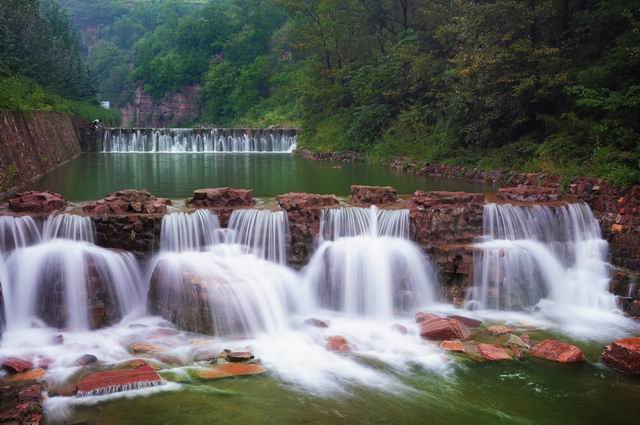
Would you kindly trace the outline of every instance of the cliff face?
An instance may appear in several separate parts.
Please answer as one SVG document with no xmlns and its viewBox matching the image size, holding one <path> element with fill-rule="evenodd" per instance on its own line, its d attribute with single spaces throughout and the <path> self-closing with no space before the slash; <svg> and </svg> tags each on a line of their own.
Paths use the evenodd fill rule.
<svg viewBox="0 0 640 425">
<path fill-rule="evenodd" d="M 149 128 L 172 127 L 183 125 L 194 120 L 199 112 L 197 102 L 198 95 L 200 90 L 199 86 L 196 85 L 192 86 L 186 86 L 175 92 L 165 95 L 161 100 L 156 100 L 150 95 L 144 92 L 141 86 L 137 88 L 133 104 L 128 104 L 121 108 L 124 125 L 140 128 Z"/>
<path fill-rule="evenodd" d="M 70 118 L 64 114 L 52 112 L 35 112 L 29 117 L 22 114 L 0 110 L 0 198 L 4 197 L 6 192 L 27 182 L 31 179 L 44 173 L 64 162 L 80 154 L 80 147 L 74 127 Z"/>
</svg>

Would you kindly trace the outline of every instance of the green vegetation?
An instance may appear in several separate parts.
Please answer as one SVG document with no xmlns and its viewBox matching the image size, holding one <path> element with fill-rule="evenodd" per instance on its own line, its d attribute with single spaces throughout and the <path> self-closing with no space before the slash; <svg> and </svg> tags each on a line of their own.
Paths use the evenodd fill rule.
<svg viewBox="0 0 640 425">
<path fill-rule="evenodd" d="M 98 117 L 111 124 L 120 122 L 119 112 L 102 109 L 95 100 L 90 77 L 79 47 L 78 37 L 67 13 L 56 0 L 2 0 L 0 11 L 0 108 L 30 114 L 33 110 L 56 111 L 80 116 L 88 120 L 92 120 Z"/>
</svg>

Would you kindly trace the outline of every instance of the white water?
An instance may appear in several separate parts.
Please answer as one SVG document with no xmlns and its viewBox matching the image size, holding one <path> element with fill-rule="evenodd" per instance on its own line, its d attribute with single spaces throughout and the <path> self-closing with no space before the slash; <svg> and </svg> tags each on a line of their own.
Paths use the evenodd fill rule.
<svg viewBox="0 0 640 425">
<path fill-rule="evenodd" d="M 280 264 L 285 264 L 287 259 L 286 248 L 289 233 L 287 217 L 284 211 L 275 211 L 251 209 L 245 210 L 235 210 L 230 217 L 226 242 L 228 243 L 237 244 L 248 247 L 250 252 L 259 257 Z"/>
<path fill-rule="evenodd" d="M 40 229 L 34 219 L 28 216 L 19 217 L 7 216 L 0 216 L 0 257 L 5 253 L 16 248 L 27 246 L 40 241 L 41 237 Z"/>
<path fill-rule="evenodd" d="M 209 246 L 222 242 L 224 238 L 219 222 L 218 217 L 213 213 L 205 209 L 201 209 L 190 213 L 178 213 L 168 214 L 163 217 L 161 231 L 161 242 L 160 246 L 162 251 L 180 252 L 185 251 L 200 251 Z"/>
<path fill-rule="evenodd" d="M 170 152 L 174 153 L 191 152 L 271 152 L 290 153 L 295 149 L 297 138 L 296 130 L 270 129 L 256 129 L 252 130 L 238 129 L 168 129 L 105 129 L 103 138 L 102 147 L 102 152 Z"/>
<path fill-rule="evenodd" d="M 85 217 L 69 214 L 59 214 L 48 217 L 43 226 L 42 237 L 43 240 L 64 239 L 94 243 L 94 229 L 93 222 L 90 217 Z"/>
<path fill-rule="evenodd" d="M 485 206 L 484 225 L 486 241 L 479 243 L 474 259 L 474 287 L 469 292 L 468 307 L 473 308 L 485 308 L 510 310 L 528 308 L 539 304 L 542 299 L 562 306 L 592 309 L 608 312 L 616 311 L 615 296 L 608 291 L 610 275 L 607 260 L 607 242 L 601 238 L 599 226 L 586 204 L 571 204 L 559 207 L 537 206 L 527 207 L 490 204 Z"/>
<path fill-rule="evenodd" d="M 398 238 L 409 239 L 409 210 L 405 209 L 397 210 L 382 210 L 372 205 L 370 208 L 340 208 L 330 209 L 323 211 L 321 219 L 320 236 L 320 242 L 327 240 L 336 240 L 343 237 L 348 237 L 368 235 L 372 237 L 383 236 L 388 236 Z"/>
</svg>

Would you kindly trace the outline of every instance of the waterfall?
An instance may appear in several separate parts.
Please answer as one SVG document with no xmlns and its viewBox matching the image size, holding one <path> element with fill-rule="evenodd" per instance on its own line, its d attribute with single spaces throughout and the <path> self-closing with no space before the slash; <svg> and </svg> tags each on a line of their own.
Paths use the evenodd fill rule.
<svg viewBox="0 0 640 425">
<path fill-rule="evenodd" d="M 331 209 L 325 212 L 321 220 L 320 241 L 319 247 L 305 270 L 305 281 L 319 307 L 344 312 L 351 315 L 385 319 L 391 318 L 398 314 L 410 312 L 435 300 L 436 273 L 433 265 L 422 253 L 418 247 L 409 240 L 409 219 L 408 210 L 382 210 L 372 207 L 368 209 L 358 208 Z"/>
<path fill-rule="evenodd" d="M 106 129 L 103 136 L 102 147 L 102 152 L 246 152 L 274 152 L 287 153 L 295 149 L 297 141 L 297 131 L 284 129 L 166 129 Z"/>
<path fill-rule="evenodd" d="M 64 327 L 74 330 L 84 330 L 90 328 L 92 323 L 91 310 L 95 308 L 103 308 L 106 315 L 111 316 L 112 322 L 132 312 L 144 303 L 145 288 L 139 284 L 143 281 L 134 257 L 130 254 L 121 254 L 97 247 L 88 243 L 58 239 L 14 250 L 5 260 L 6 280 L 2 282 L 8 328 L 20 328 L 29 327 L 32 322 L 38 319 L 53 327 Z"/>
<path fill-rule="evenodd" d="M 157 257 L 152 268 L 151 281 L 150 303 L 155 311 L 169 318 L 180 327 L 194 331 L 209 333 L 219 336 L 229 336 L 254 335 L 261 332 L 272 333 L 289 329 L 289 315 L 298 309 L 305 297 L 297 296 L 301 291 L 297 276 L 287 268 L 249 254 L 239 246 L 222 244 L 204 252 L 164 253 Z"/>
<path fill-rule="evenodd" d="M 14 249 L 30 245 L 41 241 L 41 233 L 38 225 L 33 218 L 26 216 L 19 217 L 9 216 L 0 216 L 0 256 L 5 253 Z"/>
<path fill-rule="evenodd" d="M 47 218 L 43 225 L 42 240 L 61 239 L 66 239 L 78 241 L 82 241 L 94 243 L 94 229 L 93 222 L 90 217 L 85 217 L 69 214 L 58 214 Z"/>
<path fill-rule="evenodd" d="M 321 218 L 321 227 L 320 229 L 321 241 L 328 240 L 336 240 L 342 237 L 362 236 L 366 235 L 374 237 L 379 236 L 388 236 L 398 238 L 409 239 L 409 210 L 405 209 L 397 210 L 382 210 L 373 206 L 369 208 L 337 208 L 324 211 Z"/>
<path fill-rule="evenodd" d="M 210 211 L 205 209 L 201 209 L 191 213 L 178 213 L 168 214 L 163 217 L 161 228 L 161 251 L 168 251 L 177 252 L 188 251 L 200 251 L 210 246 L 221 242 L 224 238 L 221 232 L 218 217 Z"/>
<path fill-rule="evenodd" d="M 474 256 L 474 287 L 468 292 L 467 307 L 511 310 L 532 307 L 544 299 L 568 306 L 593 308 L 608 311 L 616 310 L 615 297 L 608 292 L 609 270 L 607 262 L 608 244 L 602 239 L 599 226 L 587 204 L 579 203 L 556 207 L 536 205 L 532 207 L 490 204 L 484 206 L 484 240 L 477 244 Z"/>
<path fill-rule="evenodd" d="M 249 248 L 250 252 L 257 256 L 273 262 L 282 264 L 286 263 L 286 247 L 288 236 L 288 223 L 286 214 L 282 211 L 274 211 L 251 209 L 244 210 L 235 210 L 230 217 L 229 226 L 229 231 L 227 235 L 227 243 L 235 243 Z"/>
</svg>

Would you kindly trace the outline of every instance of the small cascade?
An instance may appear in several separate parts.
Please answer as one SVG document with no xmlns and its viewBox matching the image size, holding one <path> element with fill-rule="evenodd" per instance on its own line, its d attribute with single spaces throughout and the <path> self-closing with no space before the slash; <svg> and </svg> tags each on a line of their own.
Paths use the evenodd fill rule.
<svg viewBox="0 0 640 425">
<path fill-rule="evenodd" d="M 5 260 L 5 279 L 2 283 L 2 290 L 5 304 L 8 329 L 17 329 L 27 327 L 35 320 L 41 320 L 48 325 L 60 328 L 65 327 L 72 330 L 85 330 L 97 325 L 92 315 L 96 308 L 103 309 L 103 313 L 109 322 L 113 323 L 143 305 L 145 288 L 139 283 L 143 282 L 136 260 L 131 254 L 121 254 L 86 243 L 60 239 L 54 240 L 14 250 Z"/>
<path fill-rule="evenodd" d="M 368 208 L 337 208 L 324 211 L 321 220 L 321 230 L 320 228 L 321 241 L 328 240 L 336 240 L 342 237 L 347 237 L 362 236 L 366 235 L 374 237 L 379 236 L 387 236 L 397 238 L 409 239 L 410 226 L 408 209 L 394 210 L 382 210 L 374 206 Z"/>
<path fill-rule="evenodd" d="M 28 216 L 17 217 L 9 216 L 0 216 L 0 257 L 4 253 L 39 242 L 41 239 L 41 233 L 38 225 L 34 219 Z"/>
<path fill-rule="evenodd" d="M 226 242 L 233 243 L 248 247 L 251 253 L 261 258 L 277 263 L 282 264 L 286 264 L 286 246 L 288 238 L 288 223 L 286 214 L 282 211 L 275 211 L 251 209 L 244 210 L 235 210 L 230 217 L 229 226 Z"/>
<path fill-rule="evenodd" d="M 85 217 L 69 214 L 57 214 L 59 215 L 49 216 L 43 225 L 42 240 L 61 239 L 66 239 L 94 243 L 94 229 L 93 222 L 90 217 Z"/>
<path fill-rule="evenodd" d="M 358 208 L 331 209 L 322 216 L 319 247 L 305 270 L 305 279 L 319 307 L 344 312 L 350 315 L 387 319 L 402 313 L 407 313 L 435 301 L 436 272 L 433 266 L 416 245 L 409 241 L 409 219 L 408 210 L 382 210 L 372 207 L 368 209 Z"/>
<path fill-rule="evenodd" d="M 587 204 L 579 203 L 557 207 L 536 205 L 531 207 L 491 204 L 485 205 L 484 216 L 485 240 L 477 244 L 474 259 L 474 286 L 468 293 L 467 307 L 474 308 L 515 310 L 534 306 L 545 299 L 567 306 L 583 307 L 611 311 L 616 310 L 615 297 L 608 291 L 609 271 L 607 262 L 608 244 L 602 239 L 599 226 Z"/>
<path fill-rule="evenodd" d="M 200 251 L 212 245 L 222 242 L 224 238 L 220 228 L 218 217 L 210 211 L 205 209 L 201 209 L 191 213 L 178 213 L 168 214 L 163 217 L 161 231 L 161 242 L 160 246 L 162 251 L 180 252 L 187 251 Z"/>
<path fill-rule="evenodd" d="M 182 129 L 163 128 L 165 129 L 106 129 L 103 136 L 102 147 L 102 152 L 171 152 L 175 153 L 186 152 L 269 152 L 290 153 L 295 148 L 297 140 L 297 131 L 286 129 Z"/>
<path fill-rule="evenodd" d="M 157 257 L 152 268 L 149 301 L 152 311 L 170 319 L 181 328 L 219 336 L 247 336 L 263 332 L 270 333 L 287 330 L 289 326 L 289 315 L 298 310 L 304 299 L 296 274 L 284 267 L 247 253 L 240 246 L 223 244 L 204 252 L 164 253 Z"/>
</svg>

